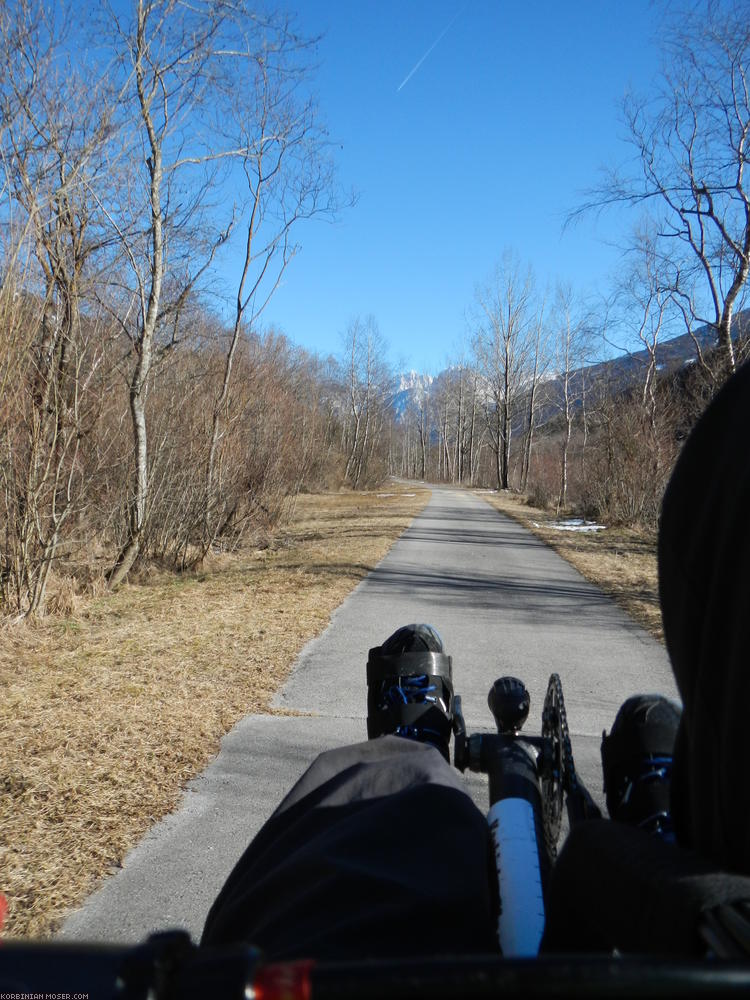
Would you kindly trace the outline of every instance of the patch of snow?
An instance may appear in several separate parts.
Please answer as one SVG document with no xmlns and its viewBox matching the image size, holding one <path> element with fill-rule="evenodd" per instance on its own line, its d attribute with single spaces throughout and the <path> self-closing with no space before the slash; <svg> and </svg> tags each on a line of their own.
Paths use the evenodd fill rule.
<svg viewBox="0 0 750 1000">
<path fill-rule="evenodd" d="M 565 521 L 554 521 L 543 526 L 547 528 L 554 528 L 555 531 L 603 531 L 608 526 L 605 524 L 597 524 L 593 521 L 585 521 L 580 517 L 572 517 Z"/>
<path fill-rule="evenodd" d="M 377 496 L 379 498 L 385 498 L 397 496 L 410 497 L 414 497 L 417 495 L 414 493 L 405 493 L 401 494 L 393 493 L 378 493 Z"/>
<path fill-rule="evenodd" d="M 541 524 L 537 522 L 531 522 L 537 527 L 544 527 L 564 531 L 590 532 L 604 530 L 606 526 L 592 522 L 588 522 L 582 519 L 573 518 L 560 522 L 552 522 L 545 524 Z"/>
</svg>

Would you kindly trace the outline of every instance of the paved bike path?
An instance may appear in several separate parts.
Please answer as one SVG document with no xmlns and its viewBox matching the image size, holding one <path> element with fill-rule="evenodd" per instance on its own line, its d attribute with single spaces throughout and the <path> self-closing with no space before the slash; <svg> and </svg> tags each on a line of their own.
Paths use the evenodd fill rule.
<svg viewBox="0 0 750 1000">
<path fill-rule="evenodd" d="M 528 730 L 537 733 L 549 673 L 561 675 L 577 767 L 593 793 L 601 800 L 599 740 L 625 697 L 640 690 L 676 694 L 665 651 L 597 589 L 523 527 L 496 512 L 483 499 L 465 491 L 435 488 L 431 500 L 382 561 L 335 612 L 327 630 L 305 648 L 274 706 L 311 714 L 304 716 L 247 716 L 223 740 L 220 754 L 204 773 L 189 784 L 179 810 L 159 823 L 127 857 L 123 866 L 66 923 L 62 936 L 90 940 L 136 941 L 152 930 L 182 925 L 198 938 L 208 909 L 231 867 L 289 787 L 321 750 L 365 738 L 365 664 L 368 650 L 401 624 L 423 620 L 437 626 L 453 659 L 455 688 L 462 695 L 468 730 L 492 729 L 485 696 L 494 678 L 510 672 L 524 680 L 532 696 Z M 472 776 L 467 787 L 479 806 L 486 809 L 486 788 L 482 776 Z"/>
</svg>

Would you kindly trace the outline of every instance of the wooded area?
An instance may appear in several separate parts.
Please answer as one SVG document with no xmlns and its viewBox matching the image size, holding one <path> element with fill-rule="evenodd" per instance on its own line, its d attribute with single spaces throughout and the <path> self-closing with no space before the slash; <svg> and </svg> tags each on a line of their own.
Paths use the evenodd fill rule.
<svg viewBox="0 0 750 1000">
<path fill-rule="evenodd" d="M 102 4 L 92 24 L 78 24 L 73 6 L 24 0 L 2 8 L 0 27 L 3 270 L 0 291 L 0 613 L 22 615 L 44 610 L 53 565 L 77 587 L 105 575 L 111 587 L 119 585 L 139 559 L 157 559 L 178 568 L 198 565 L 212 546 L 236 546 L 250 526 L 259 532 L 275 524 L 284 501 L 305 483 L 318 482 L 338 439 L 322 364 L 295 348 L 280 334 L 260 328 L 259 320 L 295 249 L 297 223 L 333 209 L 333 183 L 325 135 L 305 91 L 310 45 L 281 15 L 262 16 L 243 3 L 135 3 L 129 18 Z M 210 306 L 212 264 L 233 238 L 244 253 L 229 322 Z"/>
<path fill-rule="evenodd" d="M 263 541 L 300 489 L 372 486 L 387 475 L 530 492 L 538 503 L 562 509 L 571 504 L 612 523 L 655 523 L 664 486 L 685 433 L 744 353 L 741 312 L 750 264 L 750 199 L 745 176 L 750 110 L 747 77 L 750 31 L 741 5 L 711 3 L 673 21 L 660 94 L 624 104 L 625 119 L 640 168 L 630 176 L 609 176 L 581 211 L 632 203 L 641 209 L 614 291 L 605 302 L 583 302 L 564 286 L 550 293 L 510 251 L 476 293 L 463 353 L 432 383 L 422 380 L 398 412 L 399 387 L 374 317 L 351 319 L 339 359 L 314 357 L 265 324 L 264 311 L 297 249 L 302 222 L 333 213 L 340 204 L 325 131 L 307 92 L 313 40 L 300 37 L 288 17 L 260 14 L 244 2 L 135 2 L 128 17 L 103 4 L 81 40 L 72 5 L 21 0 L 0 10 L 0 224 L 3 264 L 0 280 L 0 616 L 21 617 L 65 608 L 66 593 L 117 585 L 151 559 L 178 572 L 198 567 L 210 552 Z M 646 352 L 628 380 L 599 365 L 604 337 Z M 688 334 L 695 344 L 695 365 L 675 371 L 660 370 L 660 345 L 675 334 Z M 239 264 L 230 307 L 218 308 L 215 264 L 228 251 Z"/>
</svg>

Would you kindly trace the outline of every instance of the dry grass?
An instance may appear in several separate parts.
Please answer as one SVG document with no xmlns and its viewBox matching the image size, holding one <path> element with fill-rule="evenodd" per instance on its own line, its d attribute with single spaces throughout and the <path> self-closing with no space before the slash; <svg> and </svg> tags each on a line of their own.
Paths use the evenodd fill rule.
<svg viewBox="0 0 750 1000">
<path fill-rule="evenodd" d="M 292 523 L 267 550 L 217 558 L 200 573 L 178 576 L 159 572 L 77 609 L 75 617 L 7 627 L 0 632 L 0 720 L 3 736 L 0 769 L 0 887 L 10 903 L 6 931 L 13 936 L 45 936 L 53 931 L 67 910 L 90 892 L 98 879 L 120 865 L 126 852 L 155 821 L 175 807 L 185 781 L 201 771 L 216 752 L 220 738 L 247 712 L 269 712 L 269 703 L 303 646 L 327 625 L 330 615 L 356 583 L 376 564 L 430 496 L 428 490 L 409 494 L 398 488 L 392 494 L 342 494 L 299 497 Z"/>
<path fill-rule="evenodd" d="M 586 533 L 562 531 L 550 527 L 556 519 L 553 513 L 528 506 L 520 495 L 509 493 L 481 493 L 493 506 L 520 522 L 553 548 L 585 577 L 607 593 L 637 622 L 649 631 L 657 640 L 664 642 L 658 595 L 656 533 L 644 530 L 621 528 L 607 528 L 603 531 Z"/>
</svg>

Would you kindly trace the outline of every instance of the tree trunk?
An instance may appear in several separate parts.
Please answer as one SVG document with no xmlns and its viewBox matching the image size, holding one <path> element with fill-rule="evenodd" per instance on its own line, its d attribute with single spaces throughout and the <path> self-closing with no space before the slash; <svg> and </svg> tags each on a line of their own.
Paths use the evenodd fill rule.
<svg viewBox="0 0 750 1000">
<path fill-rule="evenodd" d="M 421 480 L 425 482 L 426 474 L 426 432 L 424 411 L 420 409 L 420 423 L 419 428 L 421 456 Z"/>
<path fill-rule="evenodd" d="M 567 499 L 568 471 L 568 452 L 571 433 L 570 420 L 566 421 L 566 431 L 563 442 L 561 452 L 561 485 L 557 511 L 558 517 L 561 510 L 565 507 Z"/>
<path fill-rule="evenodd" d="M 563 383 L 565 433 L 561 447 L 561 468 L 560 491 L 557 508 L 558 517 L 561 509 L 565 507 L 567 500 L 568 470 L 568 452 L 571 435 L 572 424 L 571 413 L 569 372 L 566 368 Z"/>
<path fill-rule="evenodd" d="M 496 416 L 496 428 L 497 434 L 495 451 L 496 463 L 496 470 L 497 486 L 498 490 L 503 489 L 502 466 L 502 435 L 499 411 Z"/>
<path fill-rule="evenodd" d="M 733 304 L 726 301 L 724 307 L 717 332 L 717 340 L 725 359 L 729 374 L 736 370 L 736 362 L 731 334 L 731 327 L 733 311 Z"/>
<path fill-rule="evenodd" d="M 530 470 L 530 458 L 533 438 L 536 386 L 536 381 L 534 380 L 530 391 L 527 432 L 524 447 L 520 488 L 522 492 L 526 491 L 529 472 Z"/>
<path fill-rule="evenodd" d="M 148 379 L 152 362 L 153 341 L 157 324 L 165 265 L 163 239 L 163 210 L 161 205 L 162 157 L 161 137 L 157 134 L 152 118 L 150 98 L 146 95 L 144 62 L 147 46 L 145 35 L 145 11 L 138 7 L 137 56 L 135 69 L 138 97 L 151 155 L 146 161 L 150 175 L 151 238 L 149 288 L 148 302 L 136 346 L 138 357 L 130 386 L 130 408 L 133 431 L 135 470 L 133 495 L 130 500 L 129 535 L 109 576 L 109 586 L 114 589 L 125 579 L 139 554 L 147 515 L 148 489 L 148 444 L 145 405 Z"/>
<path fill-rule="evenodd" d="M 510 404 L 506 401 L 503 406 L 502 450 L 502 489 L 507 490 L 509 487 L 509 471 L 510 453 L 511 433 L 512 429 L 511 424 Z"/>
<path fill-rule="evenodd" d="M 130 501 L 129 524 L 129 535 L 109 577 L 109 588 L 115 588 L 121 584 L 127 576 L 139 555 L 146 516 L 146 507 L 148 496 L 148 463 L 147 430 L 145 408 L 146 373 L 151 361 L 151 349 L 147 353 L 142 350 L 141 356 L 131 383 L 130 398 L 130 408 L 134 439 L 135 477 L 134 482 L 134 494 Z"/>
<path fill-rule="evenodd" d="M 475 437 L 476 407 L 476 381 L 475 379 L 474 389 L 472 397 L 472 411 L 470 427 L 469 448 L 469 467 L 470 485 L 474 485 L 475 470 L 474 465 Z"/>
</svg>

